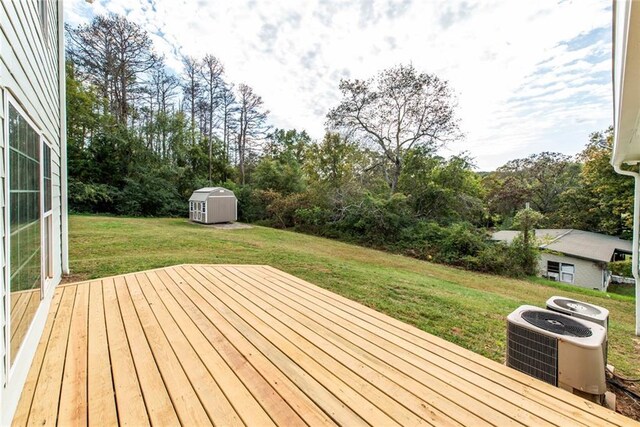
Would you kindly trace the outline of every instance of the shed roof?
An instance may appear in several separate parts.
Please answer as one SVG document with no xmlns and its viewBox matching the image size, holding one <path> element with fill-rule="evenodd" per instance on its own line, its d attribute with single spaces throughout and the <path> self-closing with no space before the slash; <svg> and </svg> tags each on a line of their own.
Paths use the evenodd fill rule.
<svg viewBox="0 0 640 427">
<path fill-rule="evenodd" d="M 615 237 L 597 233 L 579 230 L 569 229 L 537 229 L 535 232 L 540 248 L 559 252 L 567 255 L 604 262 L 610 262 L 615 251 L 629 253 L 632 251 L 632 242 Z M 510 244 L 520 232 L 513 230 L 496 231 L 492 236 L 492 240 L 504 241 Z"/>
<path fill-rule="evenodd" d="M 189 201 L 201 201 L 199 202 L 205 201 L 209 197 L 213 197 L 221 195 L 228 196 L 234 196 L 233 191 L 227 189 L 222 187 L 206 187 L 194 191 L 190 197 Z"/>
</svg>

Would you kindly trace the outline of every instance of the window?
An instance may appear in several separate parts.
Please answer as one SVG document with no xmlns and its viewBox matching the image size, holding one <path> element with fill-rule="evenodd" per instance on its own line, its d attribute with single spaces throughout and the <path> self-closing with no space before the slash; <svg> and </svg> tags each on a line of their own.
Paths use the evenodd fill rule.
<svg viewBox="0 0 640 427">
<path fill-rule="evenodd" d="M 42 203 L 43 209 L 43 222 L 42 227 L 43 239 L 42 243 L 43 255 L 43 273 L 45 280 L 53 278 L 53 259 L 52 234 L 53 230 L 52 217 L 52 184 L 51 173 L 52 169 L 51 160 L 51 148 L 43 139 L 42 146 L 42 187 L 43 199 Z"/>
<path fill-rule="evenodd" d="M 12 364 L 39 305 L 41 298 L 41 271 L 42 265 L 41 242 L 41 193 L 40 136 L 33 125 L 13 104 L 8 103 L 8 139 L 9 151 L 8 155 L 9 195 L 9 287 L 11 303 L 10 320 L 11 325 L 10 342 L 10 359 Z"/>
<path fill-rule="evenodd" d="M 563 263 L 552 261 L 547 261 L 547 277 L 553 280 L 559 281 L 567 283 L 574 283 L 575 271 L 575 266 L 572 264 Z"/>
<path fill-rule="evenodd" d="M 573 283 L 574 281 L 575 268 L 574 265 L 570 264 L 561 264 L 560 279 L 561 282 L 569 283 Z"/>
<path fill-rule="evenodd" d="M 201 211 L 204 215 L 206 212 L 206 204 L 205 202 L 201 202 Z"/>
<path fill-rule="evenodd" d="M 190 201 L 192 202 L 189 202 L 189 211 L 192 212 L 193 212 L 194 208 L 194 202 Z"/>
</svg>

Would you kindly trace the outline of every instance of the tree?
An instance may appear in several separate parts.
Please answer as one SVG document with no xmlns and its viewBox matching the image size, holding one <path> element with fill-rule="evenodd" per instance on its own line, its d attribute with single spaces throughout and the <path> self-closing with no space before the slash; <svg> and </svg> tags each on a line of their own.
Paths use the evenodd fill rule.
<svg viewBox="0 0 640 427">
<path fill-rule="evenodd" d="M 196 107 L 201 96 L 202 90 L 199 78 L 201 66 L 200 62 L 194 58 L 189 56 L 183 56 L 182 59 L 184 70 L 184 76 L 182 86 L 184 97 L 184 101 L 188 107 L 191 129 L 191 143 L 195 145 L 196 114 L 197 112 Z"/>
<path fill-rule="evenodd" d="M 483 216 L 483 203 L 481 198 L 483 191 L 479 178 L 472 170 L 473 164 L 470 158 L 464 154 L 453 156 L 448 159 L 435 155 L 422 146 L 411 150 L 407 153 L 404 167 L 399 181 L 398 188 L 403 193 L 408 195 L 416 216 L 423 219 L 437 221 L 444 224 L 448 224 L 459 221 L 470 221 L 477 224 Z"/>
<path fill-rule="evenodd" d="M 588 144 L 578 157 L 583 165 L 580 175 L 580 185 L 564 194 L 562 206 L 560 208 L 560 214 L 569 221 L 572 227 L 619 236 L 630 236 L 633 225 L 633 203 L 634 181 L 624 176 L 617 174 L 610 163 L 613 141 L 613 128 L 609 126 L 608 130 L 591 133 Z"/>
<path fill-rule="evenodd" d="M 520 229 L 520 236 L 513 244 L 520 247 L 521 251 L 518 251 L 520 257 L 519 261 L 524 272 L 528 275 L 537 275 L 537 244 L 535 238 L 535 226 L 545 217 L 540 213 L 530 208 L 528 204 L 525 208 L 517 212 L 514 218 L 514 225 Z"/>
<path fill-rule="evenodd" d="M 146 128 L 148 145 L 150 149 L 154 150 L 164 157 L 168 156 L 168 150 L 167 141 L 169 129 L 169 108 L 175 95 L 176 90 L 179 86 L 179 80 L 176 76 L 169 74 L 163 64 L 151 72 L 146 91 L 148 96 L 148 120 Z"/>
<path fill-rule="evenodd" d="M 238 164 L 241 184 L 245 184 L 246 179 L 245 172 L 246 161 L 249 153 L 259 140 L 264 138 L 268 129 L 266 122 L 268 111 L 264 110 L 264 104 L 262 98 L 254 93 L 253 89 L 245 84 L 240 84 L 238 88 L 238 129 L 237 140 Z"/>
<path fill-rule="evenodd" d="M 400 65 L 382 72 L 372 79 L 366 81 L 356 80 L 341 80 L 340 85 L 342 99 L 339 105 L 328 113 L 328 126 L 364 143 L 377 147 L 381 156 L 381 162 L 391 193 L 396 191 L 407 151 L 414 147 L 421 146 L 434 149 L 453 139 L 458 133 L 458 125 L 454 115 L 454 104 L 453 95 L 447 82 L 432 74 L 418 73 L 412 65 Z"/>
<path fill-rule="evenodd" d="M 542 152 L 528 157 L 509 161 L 487 177 L 485 181 L 488 190 L 486 199 L 491 212 L 507 216 L 513 215 L 517 209 L 525 203 L 530 203 L 533 209 L 540 212 L 548 217 L 549 225 L 560 227 L 564 226 L 562 217 L 556 215 L 563 200 L 562 194 L 578 185 L 580 173 L 580 165 L 571 157 L 560 153 L 548 152 Z"/>
<path fill-rule="evenodd" d="M 348 182 L 354 180 L 360 161 L 359 151 L 357 146 L 337 133 L 327 132 L 321 142 L 310 147 L 307 153 L 305 165 L 307 170 L 306 173 L 313 181 L 326 186 L 334 190 L 344 188 Z"/>
<path fill-rule="evenodd" d="M 284 154 L 290 155 L 292 159 L 300 165 L 304 162 L 304 157 L 307 150 L 311 143 L 311 139 L 305 130 L 299 132 L 295 129 L 287 130 L 281 129 L 277 129 L 267 136 L 266 143 L 264 147 L 263 154 L 272 157 L 278 157 Z"/>
<path fill-rule="evenodd" d="M 232 84 L 227 83 L 223 81 L 223 84 L 220 91 L 220 103 L 222 119 L 222 127 L 223 135 L 222 139 L 223 143 L 223 150 L 226 162 L 230 162 L 230 154 L 231 136 L 237 127 L 237 121 L 234 116 L 237 112 L 237 106 Z"/>
<path fill-rule="evenodd" d="M 205 128 L 208 141 L 209 165 L 209 180 L 211 185 L 213 166 L 213 154 L 214 134 L 213 130 L 217 125 L 214 120 L 220 101 L 220 89 L 222 86 L 222 76 L 224 69 L 221 63 L 215 56 L 208 54 L 202 59 L 202 65 L 200 69 L 203 82 L 203 89 L 206 102 L 204 109 L 206 113 Z"/>
<path fill-rule="evenodd" d="M 145 30 L 141 27 L 122 16 L 114 14 L 96 16 L 90 23 L 73 28 L 66 27 L 69 36 L 68 53 L 81 74 L 97 87 L 103 98 L 107 99 L 112 113 L 120 124 L 126 124 L 130 113 L 130 104 L 132 96 L 143 79 L 142 75 L 156 66 L 160 59 L 153 51 L 151 39 Z"/>
</svg>

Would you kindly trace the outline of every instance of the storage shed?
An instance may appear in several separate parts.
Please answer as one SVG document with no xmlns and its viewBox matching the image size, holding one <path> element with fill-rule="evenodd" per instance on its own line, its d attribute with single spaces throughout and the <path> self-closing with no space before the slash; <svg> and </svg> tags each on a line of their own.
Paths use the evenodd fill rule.
<svg viewBox="0 0 640 427">
<path fill-rule="evenodd" d="M 232 222 L 237 220 L 237 199 L 232 191 L 221 187 L 208 187 L 195 190 L 189 200 L 189 218 L 193 221 L 208 224 Z"/>
</svg>

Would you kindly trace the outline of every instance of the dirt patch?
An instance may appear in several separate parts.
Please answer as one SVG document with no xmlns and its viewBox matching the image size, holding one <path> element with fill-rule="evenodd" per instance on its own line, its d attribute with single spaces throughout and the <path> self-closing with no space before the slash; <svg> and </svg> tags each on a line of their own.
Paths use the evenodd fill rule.
<svg viewBox="0 0 640 427">
<path fill-rule="evenodd" d="M 640 397 L 640 387 L 638 381 L 626 381 L 618 377 L 610 378 L 610 381 L 607 385 L 609 391 L 615 393 L 616 397 L 616 412 L 626 416 L 637 421 L 640 421 Z"/>
<path fill-rule="evenodd" d="M 60 285 L 85 281 L 87 278 L 87 276 L 83 274 L 71 274 L 67 275 L 63 275 L 61 280 Z"/>
</svg>

